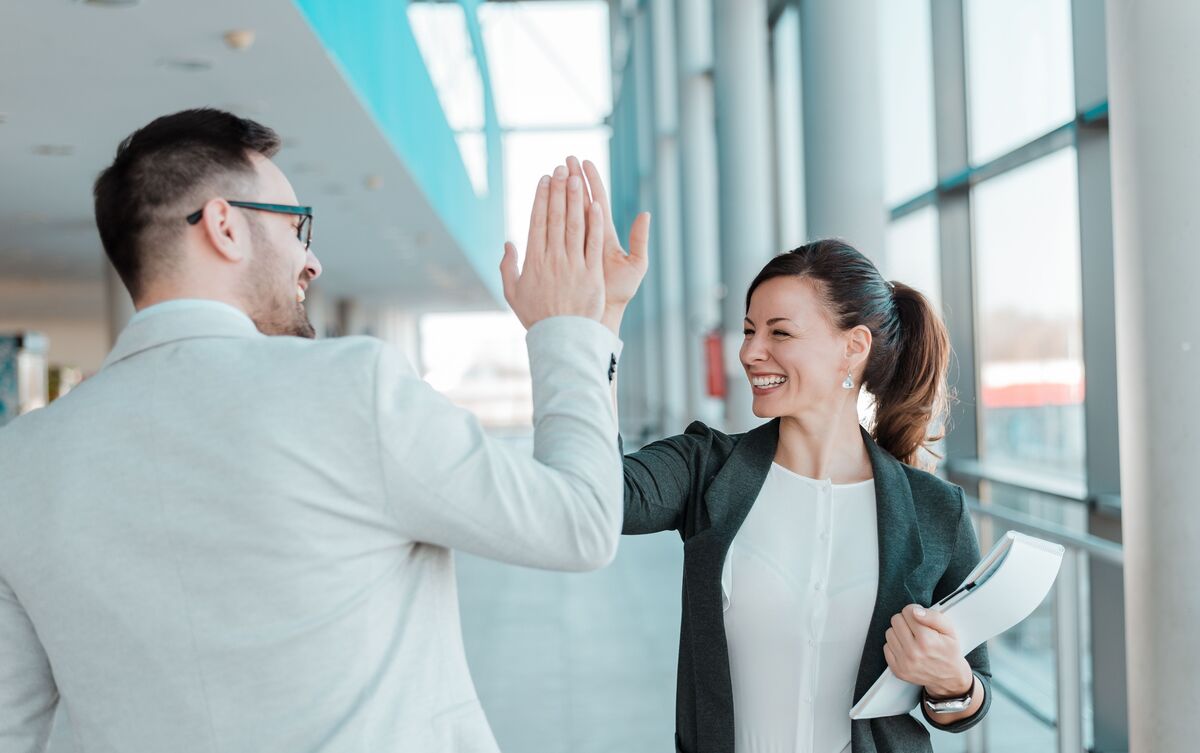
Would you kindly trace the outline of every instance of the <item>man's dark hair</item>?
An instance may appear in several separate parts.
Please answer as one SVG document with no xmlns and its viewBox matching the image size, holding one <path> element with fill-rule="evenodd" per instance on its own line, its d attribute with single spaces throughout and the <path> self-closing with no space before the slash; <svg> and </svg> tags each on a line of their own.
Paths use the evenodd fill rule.
<svg viewBox="0 0 1200 753">
<path fill-rule="evenodd" d="M 250 199 L 255 177 L 251 151 L 270 158 L 279 150 L 280 140 L 275 131 L 256 122 L 216 109 L 200 108 L 160 117 L 130 135 L 119 145 L 114 162 L 99 175 L 94 186 L 95 218 L 103 247 L 122 280 L 136 300 L 149 278 L 170 270 L 175 262 L 168 253 L 170 246 L 187 228 L 185 218 L 214 196 L 238 193 L 233 199 Z"/>
</svg>

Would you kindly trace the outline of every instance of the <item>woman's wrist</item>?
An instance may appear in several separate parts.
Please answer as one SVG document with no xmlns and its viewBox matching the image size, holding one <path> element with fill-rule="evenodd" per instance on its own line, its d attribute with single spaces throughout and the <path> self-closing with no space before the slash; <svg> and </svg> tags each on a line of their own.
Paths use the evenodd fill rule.
<svg viewBox="0 0 1200 753">
<path fill-rule="evenodd" d="M 966 695 L 974 689 L 975 677 L 970 665 L 964 659 L 961 666 L 962 670 L 958 677 L 937 683 L 932 683 L 925 686 L 926 695 L 933 700 L 951 698 L 958 698 Z"/>
</svg>

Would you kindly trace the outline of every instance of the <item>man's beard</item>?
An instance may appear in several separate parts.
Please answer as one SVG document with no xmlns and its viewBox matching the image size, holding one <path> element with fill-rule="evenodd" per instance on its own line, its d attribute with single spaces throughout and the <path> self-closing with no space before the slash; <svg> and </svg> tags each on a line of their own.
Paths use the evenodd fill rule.
<svg viewBox="0 0 1200 753">
<path fill-rule="evenodd" d="M 269 336 L 292 336 L 310 339 L 315 339 L 316 333 L 308 318 L 307 313 L 302 304 L 292 301 L 290 310 L 287 306 L 278 307 L 268 314 L 262 311 L 252 313 L 251 317 L 259 331 Z"/>
<path fill-rule="evenodd" d="M 247 312 L 261 333 L 271 336 L 291 336 L 313 339 L 317 336 L 303 305 L 295 300 L 295 287 L 290 290 L 290 297 L 285 297 L 282 293 L 276 292 L 284 273 L 274 263 L 283 256 L 278 249 L 271 248 L 268 240 L 256 224 L 252 224 L 251 235 L 254 242 L 254 252 L 249 265 L 245 298 L 250 308 Z M 306 270 L 296 285 L 302 280 L 307 283 L 312 279 Z"/>
</svg>

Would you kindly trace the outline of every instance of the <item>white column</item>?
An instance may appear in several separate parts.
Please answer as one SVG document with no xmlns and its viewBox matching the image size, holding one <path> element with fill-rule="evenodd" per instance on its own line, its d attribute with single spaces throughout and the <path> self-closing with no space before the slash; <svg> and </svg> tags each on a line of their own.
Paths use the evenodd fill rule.
<svg viewBox="0 0 1200 753">
<path fill-rule="evenodd" d="M 679 71 L 679 131 L 681 155 L 683 267 L 686 284 L 686 347 L 688 411 L 690 416 L 717 427 L 723 426 L 724 407 L 720 400 L 707 396 L 707 371 L 703 341 L 706 334 L 719 328 L 721 323 L 717 148 L 714 109 L 712 7 L 710 0 L 678 0 L 677 11 Z"/>
<path fill-rule="evenodd" d="M 655 212 L 653 69 L 653 55 L 649 14 L 645 8 L 636 6 L 631 17 L 631 60 L 625 84 L 633 84 L 634 162 L 638 200 L 637 209 L 647 208 Z M 663 395 L 669 387 L 662 353 L 663 330 L 658 278 L 662 275 L 661 265 L 655 264 L 652 259 L 646 278 L 638 292 L 642 305 L 642 322 L 644 378 L 642 389 L 646 397 L 647 413 L 651 423 L 647 428 L 650 435 L 661 435 L 668 431 L 664 425 Z"/>
<path fill-rule="evenodd" d="M 726 293 L 722 304 L 726 370 L 730 386 L 726 403 L 726 427 L 732 431 L 742 431 L 758 423 L 750 409 L 751 397 L 739 359 L 745 308 L 745 293 L 751 281 L 777 249 L 773 248 L 774 227 L 773 172 L 770 125 L 768 6 L 766 0 L 714 0 L 715 69 L 720 209 L 721 264 Z"/>
<path fill-rule="evenodd" d="M 653 252 L 653 261 L 658 267 L 661 348 L 660 357 L 665 382 L 662 394 L 662 432 L 669 435 L 682 432 L 689 420 L 688 393 L 681 378 L 688 369 L 686 346 L 687 341 L 681 233 L 678 97 L 673 0 L 652 0 L 650 4 L 654 103 L 654 178 L 655 197 L 652 230 L 658 246 Z"/>
<path fill-rule="evenodd" d="M 1200 568 L 1200 509 L 1196 505 L 1196 489 L 1200 487 L 1200 437 L 1195 428 L 1200 419 L 1200 324 L 1195 303 L 1200 257 L 1196 250 L 1196 178 L 1200 170 L 1195 124 L 1200 118 L 1200 100 L 1194 96 L 1196 71 L 1195 41 L 1200 34 L 1200 3 L 1171 0 L 1107 0 L 1107 24 L 1111 146 L 1121 483 L 1123 514 L 1130 749 L 1133 753 L 1193 750 L 1196 724 L 1189 708 L 1200 674 L 1200 654 L 1195 645 L 1200 618 L 1200 591 L 1190 583 Z"/>
<path fill-rule="evenodd" d="M 802 5 L 801 23 L 807 214 L 807 230 L 810 238 L 835 237 L 843 238 L 879 264 L 883 262 L 885 223 L 882 128 L 877 0 L 807 0 Z"/>
<path fill-rule="evenodd" d="M 106 313 L 110 340 L 110 345 L 114 343 L 119 335 L 135 312 L 135 308 L 128 292 L 116 271 L 106 258 L 104 262 L 105 276 Z"/>
</svg>

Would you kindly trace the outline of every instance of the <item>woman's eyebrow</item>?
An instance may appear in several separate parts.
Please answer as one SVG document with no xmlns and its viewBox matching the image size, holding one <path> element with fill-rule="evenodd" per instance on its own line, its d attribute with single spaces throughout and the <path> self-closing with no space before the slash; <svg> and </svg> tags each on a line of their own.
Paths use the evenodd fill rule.
<svg viewBox="0 0 1200 753">
<path fill-rule="evenodd" d="M 787 318 L 781 317 L 775 317 L 767 320 L 766 325 L 770 326 L 775 323 L 783 321 L 786 321 L 795 325 L 794 321 Z M 748 317 L 744 317 L 744 321 L 751 324 L 755 323 Z"/>
</svg>

